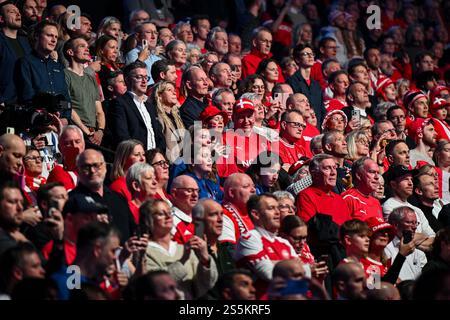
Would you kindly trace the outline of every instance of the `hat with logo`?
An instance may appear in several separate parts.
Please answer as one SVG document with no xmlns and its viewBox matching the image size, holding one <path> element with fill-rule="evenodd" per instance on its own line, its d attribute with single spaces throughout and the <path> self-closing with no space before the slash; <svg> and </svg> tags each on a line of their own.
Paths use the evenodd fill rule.
<svg viewBox="0 0 450 320">
<path fill-rule="evenodd" d="M 368 225 L 370 232 L 370 236 L 379 231 L 384 230 L 388 232 L 389 238 L 389 243 L 395 236 L 395 227 L 388 223 L 383 220 L 383 218 L 379 217 L 371 217 L 365 220 L 365 221 Z"/>
<path fill-rule="evenodd" d="M 250 110 L 255 111 L 255 107 L 253 103 L 250 99 L 243 98 L 238 100 L 237 100 L 233 108 L 233 112 L 234 114 L 243 112 L 247 110 Z"/>
</svg>

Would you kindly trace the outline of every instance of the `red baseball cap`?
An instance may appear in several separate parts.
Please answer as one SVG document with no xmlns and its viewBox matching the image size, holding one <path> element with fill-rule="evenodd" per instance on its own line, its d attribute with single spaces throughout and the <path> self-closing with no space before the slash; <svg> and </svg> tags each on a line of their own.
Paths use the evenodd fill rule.
<svg viewBox="0 0 450 320">
<path fill-rule="evenodd" d="M 432 118 L 425 118 L 427 119 L 421 118 L 417 118 L 409 124 L 408 129 L 408 134 L 411 138 L 415 140 L 418 134 L 423 132 L 424 127 L 430 124 L 433 124 L 433 122 Z"/>
<path fill-rule="evenodd" d="M 234 114 L 244 112 L 242 111 L 250 110 L 255 111 L 255 108 L 253 102 L 249 99 L 243 98 L 238 100 L 237 100 L 235 104 L 234 103 L 233 112 Z"/>
<path fill-rule="evenodd" d="M 228 121 L 228 117 L 226 112 L 219 109 L 215 106 L 211 105 L 209 105 L 201 112 L 200 116 L 200 120 L 201 120 L 203 124 L 207 123 L 209 120 L 217 115 L 221 115 L 223 118 L 224 123 L 225 125 Z"/>
<path fill-rule="evenodd" d="M 430 100 L 433 102 L 437 96 L 438 97 L 439 97 L 441 92 L 444 91 L 449 91 L 450 93 L 450 89 L 448 87 L 440 85 L 438 85 L 432 89 L 430 93 Z"/>
<path fill-rule="evenodd" d="M 442 108 L 446 108 L 450 103 L 446 101 L 446 99 L 438 97 L 435 97 L 432 101 L 430 108 L 432 110 L 437 110 Z"/>
<path fill-rule="evenodd" d="M 380 217 L 371 217 L 365 220 L 365 221 L 368 225 L 370 232 L 370 236 L 371 236 L 376 232 L 381 231 L 379 230 L 384 230 L 388 232 L 389 240 L 390 242 L 395 236 L 395 231 L 396 231 L 395 227 L 390 224 L 386 222 Z"/>
<path fill-rule="evenodd" d="M 311 160 L 312 159 L 306 159 L 304 160 L 299 160 L 290 166 L 289 171 L 288 169 L 288 174 L 292 176 L 302 167 L 309 164 Z"/>
</svg>

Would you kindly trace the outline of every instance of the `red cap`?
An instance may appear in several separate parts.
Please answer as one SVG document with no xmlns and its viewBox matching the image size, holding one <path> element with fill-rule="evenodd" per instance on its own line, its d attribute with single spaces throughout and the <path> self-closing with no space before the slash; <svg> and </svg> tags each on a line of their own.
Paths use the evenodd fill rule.
<svg viewBox="0 0 450 320">
<path fill-rule="evenodd" d="M 450 93 L 450 89 L 448 87 L 440 85 L 438 85 L 432 89 L 430 93 L 430 100 L 433 102 L 437 96 L 438 97 L 439 97 L 441 92 L 444 91 L 449 91 Z"/>
<path fill-rule="evenodd" d="M 438 97 L 435 97 L 432 101 L 430 110 L 436 110 L 447 107 L 450 103 L 446 101 L 446 99 Z"/>
<path fill-rule="evenodd" d="M 388 233 L 389 237 L 389 241 L 391 241 L 395 236 L 395 227 L 388 223 L 383 220 L 382 218 L 378 217 L 371 217 L 364 221 L 368 224 L 368 226 L 371 234 L 369 235 L 371 236 L 376 232 L 382 230 L 386 230 Z"/>
<path fill-rule="evenodd" d="M 251 100 L 244 98 L 237 100 L 233 108 L 233 113 L 240 113 L 244 111 L 249 110 L 255 111 L 255 108 L 253 103 Z"/>
<path fill-rule="evenodd" d="M 425 118 L 427 119 L 422 118 L 418 118 L 413 121 L 412 121 L 408 127 L 408 134 L 412 139 L 416 140 L 416 138 L 418 134 L 423 132 L 424 127 L 430 124 L 433 124 L 432 119 L 433 118 Z"/>
<path fill-rule="evenodd" d="M 376 92 L 380 94 L 384 91 L 385 88 L 394 83 L 389 77 L 382 77 L 377 81 L 377 85 Z"/>
<path fill-rule="evenodd" d="M 223 118 L 224 123 L 225 125 L 228 121 L 228 117 L 226 112 L 221 110 L 216 107 L 212 105 L 210 105 L 204 109 L 201 113 L 200 115 L 200 119 L 204 125 L 205 124 L 209 121 L 209 120 L 217 115 L 221 115 Z"/>
<path fill-rule="evenodd" d="M 299 160 L 290 166 L 289 171 L 288 169 L 288 174 L 292 176 L 302 167 L 306 165 L 310 165 L 309 164 L 311 160 L 312 159 L 308 159 L 304 160 Z"/>
<path fill-rule="evenodd" d="M 326 129 L 325 128 L 329 119 L 330 119 L 332 115 L 337 114 L 339 114 L 343 116 L 344 122 L 344 127 L 347 127 L 348 121 L 346 114 L 341 110 L 331 110 L 333 111 L 328 112 L 325 117 L 323 121 L 321 126 L 322 130 L 322 131 Z"/>
</svg>

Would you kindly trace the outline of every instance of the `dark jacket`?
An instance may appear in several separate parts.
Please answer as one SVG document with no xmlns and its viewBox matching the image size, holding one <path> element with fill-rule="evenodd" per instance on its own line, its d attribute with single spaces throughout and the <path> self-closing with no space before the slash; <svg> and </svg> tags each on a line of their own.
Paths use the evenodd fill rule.
<svg viewBox="0 0 450 320">
<path fill-rule="evenodd" d="M 29 103 L 37 93 L 42 92 L 49 93 L 55 95 L 62 94 L 66 101 L 71 101 L 65 79 L 64 66 L 50 58 L 45 59 L 38 56 L 36 52 L 31 53 L 18 60 L 16 67 L 15 80 L 19 101 L 25 103 Z"/>
<path fill-rule="evenodd" d="M 80 194 L 92 197 L 97 202 L 102 203 L 109 208 L 109 214 L 110 224 L 116 228 L 120 233 L 121 244 L 123 243 L 131 237 L 136 227 L 134 220 L 126 199 L 111 190 L 105 186 L 103 196 L 101 196 L 97 193 L 92 191 L 81 184 L 77 184 L 79 185 L 69 193 L 69 197 L 76 194 Z"/>
<path fill-rule="evenodd" d="M 321 88 L 319 84 L 315 79 L 311 79 L 311 84 L 309 87 L 299 70 L 289 78 L 285 81 L 290 85 L 295 93 L 301 93 L 305 95 L 308 99 L 315 112 L 316 116 L 318 120 L 318 126 L 319 130 L 322 123 L 325 117 L 326 110 L 323 104 L 322 92 Z"/>
<path fill-rule="evenodd" d="M 0 31 L 0 98 L 0 103 L 5 102 L 15 102 L 17 98 L 16 88 L 14 81 L 14 69 L 16 62 L 20 58 L 16 53 L 12 47 L 6 36 Z M 26 37 L 22 36 L 17 36 L 17 39 L 24 52 L 24 56 L 31 52 L 31 48 Z"/>
<path fill-rule="evenodd" d="M 191 96 L 188 96 L 184 103 L 180 106 L 180 116 L 186 129 L 189 129 L 190 126 L 194 124 L 194 121 L 200 121 L 200 116 L 201 112 L 205 109 L 208 104 L 205 98 L 203 102 Z"/>
<path fill-rule="evenodd" d="M 113 145 L 117 145 L 122 141 L 130 139 L 136 139 L 142 142 L 147 151 L 147 128 L 143 119 L 138 109 L 133 100 L 133 97 L 129 91 L 122 96 L 119 97 L 111 103 L 108 117 L 107 127 L 109 124 L 113 137 Z M 151 118 L 151 121 L 155 137 L 156 146 L 165 154 L 166 144 L 162 129 L 157 117 L 156 109 L 151 104 L 149 100 L 144 103 Z"/>
</svg>

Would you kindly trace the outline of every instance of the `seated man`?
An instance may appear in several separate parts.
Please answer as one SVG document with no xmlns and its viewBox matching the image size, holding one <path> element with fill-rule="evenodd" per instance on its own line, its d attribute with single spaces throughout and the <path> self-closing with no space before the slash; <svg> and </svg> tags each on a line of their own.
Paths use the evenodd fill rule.
<svg viewBox="0 0 450 320">
<path fill-rule="evenodd" d="M 417 239 L 416 231 L 419 224 L 414 210 L 409 207 L 404 206 L 400 206 L 395 209 L 392 212 L 389 216 L 389 223 L 396 228 L 396 236 L 387 246 L 384 251 L 388 259 L 392 259 L 392 262 L 399 253 L 399 247 L 401 242 L 405 243 L 405 233 L 409 233 L 412 242 L 413 241 L 418 245 L 422 240 Z M 401 269 L 399 276 L 399 281 L 412 280 L 417 279 L 420 275 L 424 266 L 427 262 L 427 259 L 423 251 L 419 250 L 416 247 L 416 250 L 407 256 L 405 261 Z"/>
<path fill-rule="evenodd" d="M 218 281 L 217 286 L 222 300 L 256 300 L 256 291 L 254 285 L 253 276 L 248 270 L 244 269 L 237 269 L 228 272 L 221 276 Z"/>
<path fill-rule="evenodd" d="M 350 165 L 345 159 L 348 153 L 347 143 L 344 134 L 339 131 L 335 130 L 330 130 L 323 134 L 322 142 L 323 152 L 332 156 L 337 164 L 337 175 L 336 186 L 333 191 L 340 194 L 349 188 L 350 173 L 351 173 Z"/>
<path fill-rule="evenodd" d="M 296 205 L 298 209 L 297 214 L 301 217 L 303 221 L 307 222 L 317 214 L 329 215 L 336 224 L 340 225 L 346 221 L 351 219 L 350 213 L 346 203 L 341 196 L 331 191 L 336 185 L 337 173 L 336 169 L 337 167 L 333 156 L 325 154 L 318 154 L 310 161 L 309 169 L 313 183 L 310 187 L 300 192 L 298 196 Z"/>
<path fill-rule="evenodd" d="M 272 273 L 275 263 L 281 260 L 293 259 L 298 257 L 294 249 L 288 241 L 276 235 L 280 226 L 280 215 L 277 198 L 270 194 L 263 194 L 259 196 L 254 195 L 250 198 L 247 204 L 247 209 L 252 220 L 256 228 L 242 235 L 236 247 L 236 251 L 235 258 L 237 263 L 248 268 L 255 273 L 258 278 L 255 285 L 257 291 L 256 293 L 258 298 L 265 294 L 269 283 L 272 278 Z"/>
<path fill-rule="evenodd" d="M 417 161 L 424 161 L 434 166 L 435 164 L 431 157 L 432 149 L 436 146 L 436 142 L 437 134 L 434 127 L 434 120 L 430 118 L 425 119 L 421 118 L 418 118 L 409 124 L 408 129 L 408 135 L 414 140 L 416 144 L 416 148 L 410 150 L 410 161 L 412 167 L 416 167 Z"/>
<path fill-rule="evenodd" d="M 241 173 L 236 173 L 229 176 L 226 180 L 224 186 L 224 196 L 223 207 L 224 211 L 223 222 L 223 231 L 219 239 L 220 242 L 228 242 L 234 244 L 236 244 L 242 234 L 254 229 L 253 223 L 247 211 L 247 203 L 251 195 L 255 195 L 256 191 L 255 186 L 252 180 L 248 175 Z"/>
<path fill-rule="evenodd" d="M 371 217 L 383 217 L 380 202 L 371 195 L 378 187 L 380 181 L 379 168 L 375 161 L 367 157 L 363 157 L 354 162 L 352 166 L 352 179 L 354 187 L 342 193 L 342 197 L 349 207 L 351 216 L 356 219 L 365 220 Z"/>
<path fill-rule="evenodd" d="M 338 300 L 361 300 L 365 298 L 365 276 L 364 271 L 360 263 L 350 262 L 349 263 L 341 264 L 334 270 L 332 277 L 333 284 L 333 288 L 335 291 L 337 301 Z"/>
</svg>

